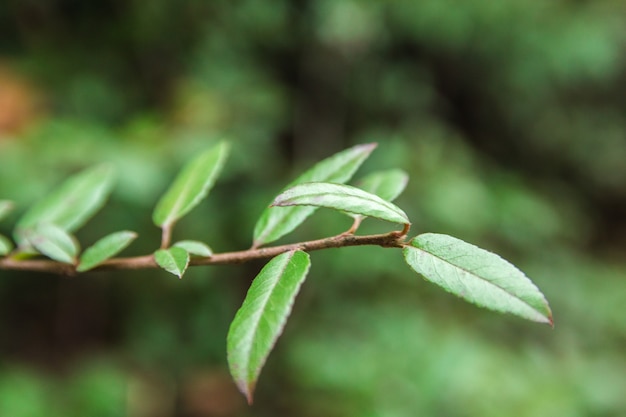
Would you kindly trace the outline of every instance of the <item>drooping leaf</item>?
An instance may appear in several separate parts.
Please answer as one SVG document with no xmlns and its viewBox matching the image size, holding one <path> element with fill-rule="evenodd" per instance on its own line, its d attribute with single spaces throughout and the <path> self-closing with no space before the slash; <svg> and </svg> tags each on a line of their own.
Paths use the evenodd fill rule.
<svg viewBox="0 0 626 417">
<path fill-rule="evenodd" d="M 280 207 L 298 205 L 306 205 L 330 208 L 350 213 L 372 217 L 396 223 L 406 224 L 410 223 L 406 213 L 393 204 L 375 195 L 351 186 L 339 184 L 315 182 L 296 185 L 277 196 L 272 205 Z"/>
<path fill-rule="evenodd" d="M 83 252 L 80 258 L 80 262 L 77 268 L 77 272 L 83 272 L 92 269 L 108 259 L 116 255 L 128 246 L 137 236 L 136 232 L 128 231 L 120 231 L 108 235 L 100 239 L 94 244 Z"/>
<path fill-rule="evenodd" d="M 114 175 L 112 167 L 107 165 L 101 165 L 81 172 L 68 179 L 55 191 L 31 207 L 21 218 L 16 225 L 15 236 L 17 242 L 21 244 L 29 231 L 44 223 L 53 224 L 66 231 L 71 232 L 76 230 L 86 222 L 104 203 L 110 192 Z"/>
<path fill-rule="evenodd" d="M 189 253 L 185 249 L 178 247 L 172 247 L 170 248 L 157 250 L 154 254 L 155 260 L 160 267 L 169 272 L 181 278 L 186 270 L 190 259 Z"/>
<path fill-rule="evenodd" d="M 357 184 L 357 187 L 363 190 L 376 195 L 387 201 L 392 201 L 398 197 L 405 189 L 409 178 L 407 173 L 399 169 L 392 169 L 388 170 L 374 172 L 361 179 Z"/>
<path fill-rule="evenodd" d="M 198 256 L 207 257 L 212 256 L 213 252 L 210 247 L 206 244 L 202 242 L 193 240 L 184 240 L 175 243 L 172 247 L 179 247 L 185 249 L 189 254 Z"/>
<path fill-rule="evenodd" d="M 405 259 L 409 266 L 428 280 L 442 287 L 446 290 L 470 302 L 486 308 L 502 312 L 508 312 L 533 321 L 552 324 L 552 313 L 544 296 L 525 274 L 507 261 L 497 255 L 453 237 L 441 234 L 427 233 L 416 237 L 403 250 Z"/>
<path fill-rule="evenodd" d="M 238 311 L 230 327 L 227 339 L 227 352 L 230 371 L 237 385 L 251 404 L 256 383 L 267 358 L 281 333 L 290 314 L 294 300 L 302 283 L 306 277 L 310 266 L 309 255 L 301 251 L 290 251 L 277 256 L 266 265 L 254 280 L 241 307 Z"/>
<path fill-rule="evenodd" d="M 324 182 L 343 183 L 351 179 L 355 172 L 376 147 L 376 143 L 358 145 L 338 153 L 320 162 L 290 183 L 286 188 L 299 184 L 309 182 Z M 276 240 L 292 231 L 314 212 L 317 208 L 300 206 L 277 210 L 265 209 L 261 215 L 255 226 L 253 236 L 254 248 Z"/>
<path fill-rule="evenodd" d="M 206 196 L 214 184 L 223 167 L 229 151 L 229 146 L 225 141 L 200 154 L 183 168 L 170 187 L 158 202 L 153 214 L 153 221 L 157 226 L 164 227 L 171 225 L 190 211 Z"/>
<path fill-rule="evenodd" d="M 0 235 L 0 256 L 3 256 L 7 254 L 13 249 L 13 245 L 11 241 L 6 237 L 2 235 Z"/>
<path fill-rule="evenodd" d="M 12 211 L 13 207 L 13 203 L 11 201 L 5 200 L 0 200 L 0 220 L 4 219 L 9 212 Z"/>
<path fill-rule="evenodd" d="M 62 263 L 73 264 L 76 262 L 76 257 L 79 251 L 79 247 L 75 238 L 64 229 L 56 225 L 50 223 L 38 224 L 35 229 L 29 230 L 26 236 L 28 243 L 40 253 L 52 259 Z"/>
</svg>

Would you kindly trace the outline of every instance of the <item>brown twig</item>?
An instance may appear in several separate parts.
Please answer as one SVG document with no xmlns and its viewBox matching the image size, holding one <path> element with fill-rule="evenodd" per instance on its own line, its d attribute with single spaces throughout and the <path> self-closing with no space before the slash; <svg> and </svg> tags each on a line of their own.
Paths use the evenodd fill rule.
<svg viewBox="0 0 626 417">
<path fill-rule="evenodd" d="M 190 266 L 238 264 L 254 260 L 271 258 L 285 252 L 293 250 L 313 251 L 334 248 L 369 245 L 390 248 L 403 248 L 406 244 L 404 240 L 410 225 L 406 224 L 402 231 L 396 231 L 384 234 L 367 235 L 357 236 L 346 233 L 327 238 L 284 245 L 250 249 L 241 251 L 218 253 L 208 257 L 191 258 Z M 39 272 L 70 276 L 77 275 L 76 266 L 45 259 L 34 259 L 18 260 L 10 257 L 0 258 L 0 270 L 9 270 Z M 152 254 L 141 256 L 109 259 L 92 270 L 130 270 L 158 268 Z"/>
</svg>

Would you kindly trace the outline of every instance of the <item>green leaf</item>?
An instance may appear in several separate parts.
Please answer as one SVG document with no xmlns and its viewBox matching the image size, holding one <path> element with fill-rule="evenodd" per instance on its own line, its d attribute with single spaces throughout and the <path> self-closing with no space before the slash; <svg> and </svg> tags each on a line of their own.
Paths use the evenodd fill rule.
<svg viewBox="0 0 626 417">
<path fill-rule="evenodd" d="M 56 261 L 69 264 L 74 264 L 79 250 L 78 244 L 74 237 L 64 229 L 54 224 L 46 223 L 40 224 L 34 229 L 28 232 L 26 238 L 29 244 L 33 247 L 40 253 Z"/>
<path fill-rule="evenodd" d="M 350 213 L 372 217 L 396 223 L 409 224 L 410 222 L 406 214 L 399 208 L 393 204 L 375 195 L 349 185 L 316 182 L 297 185 L 285 191 L 274 199 L 272 206 L 278 206 L 307 205 L 330 208 Z"/>
<path fill-rule="evenodd" d="M 157 204 L 153 214 L 153 220 L 156 225 L 162 227 L 169 227 L 199 204 L 200 201 L 206 197 L 222 169 L 228 154 L 229 148 L 227 143 L 223 142 L 199 155 L 184 167 L 168 190 L 161 198 Z"/>
<path fill-rule="evenodd" d="M 155 260 L 160 267 L 169 272 L 181 278 L 186 270 L 188 266 L 190 258 L 189 254 L 185 249 L 178 247 L 172 247 L 170 248 L 157 250 L 154 254 Z"/>
<path fill-rule="evenodd" d="M 87 221 L 104 203 L 110 192 L 113 180 L 113 168 L 107 165 L 102 165 L 81 172 L 68 179 L 55 191 L 29 209 L 17 223 L 15 233 L 16 241 L 21 244 L 30 230 L 34 229 L 38 224 L 43 223 L 53 224 L 68 232 L 75 231 Z"/>
<path fill-rule="evenodd" d="M 351 179 L 355 172 L 376 147 L 376 143 L 358 145 L 338 153 L 320 162 L 290 183 L 286 188 L 289 188 L 297 184 L 312 182 L 324 182 L 343 183 Z M 258 247 L 276 240 L 292 231 L 317 209 L 314 207 L 292 207 L 282 210 L 273 210 L 266 208 L 255 225 L 253 237 L 254 242 L 253 247 Z"/>
<path fill-rule="evenodd" d="M 2 235 L 0 235 L 0 256 L 3 256 L 7 254 L 13 249 L 13 245 L 11 241 L 6 237 Z"/>
<path fill-rule="evenodd" d="M 12 211 L 13 207 L 13 203 L 11 201 L 5 200 L 0 200 L 0 220 L 4 219 L 9 212 Z"/>
<path fill-rule="evenodd" d="M 482 307 L 498 311 L 511 313 L 527 319 L 552 325 L 552 313 L 544 296 L 532 282 L 517 268 L 497 255 L 453 237 L 440 234 L 426 233 L 416 237 L 403 250 L 405 259 L 409 266 L 428 280 L 442 287 L 452 293 Z"/>
<path fill-rule="evenodd" d="M 172 247 L 179 247 L 185 249 L 189 254 L 198 256 L 207 257 L 212 256 L 213 252 L 209 246 L 204 243 L 199 241 L 189 240 L 184 240 L 175 243 Z"/>
<path fill-rule="evenodd" d="M 230 327 L 227 339 L 227 352 L 230 371 L 238 387 L 251 404 L 257 380 L 269 354 L 273 348 L 284 327 L 299 289 L 307 274 L 310 266 L 309 255 L 301 251 L 290 251 L 277 256 L 270 261 L 261 271 L 254 280 L 241 307 L 238 311 Z"/>
<path fill-rule="evenodd" d="M 108 235 L 102 238 L 84 251 L 80 258 L 80 262 L 77 268 L 77 272 L 83 272 L 92 269 L 108 259 L 116 255 L 128 246 L 137 236 L 136 232 L 128 231 L 120 231 Z"/>
<path fill-rule="evenodd" d="M 363 190 L 376 195 L 387 201 L 392 201 L 398 197 L 405 189 L 409 178 L 407 173 L 399 169 L 389 169 L 391 170 L 379 171 L 370 174 L 358 181 L 357 187 Z"/>
</svg>

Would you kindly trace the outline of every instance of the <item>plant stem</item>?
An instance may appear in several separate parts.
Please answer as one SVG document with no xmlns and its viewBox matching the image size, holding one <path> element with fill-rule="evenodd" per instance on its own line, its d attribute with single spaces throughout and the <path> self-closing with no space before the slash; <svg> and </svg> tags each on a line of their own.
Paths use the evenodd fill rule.
<svg viewBox="0 0 626 417">
<path fill-rule="evenodd" d="M 213 254 L 209 257 L 195 257 L 191 259 L 189 266 L 238 264 L 259 259 L 271 258 L 288 251 L 295 250 L 302 250 L 307 252 L 333 248 L 368 245 L 389 248 L 401 248 L 405 246 L 405 239 L 409 225 L 405 225 L 403 230 L 381 234 L 357 236 L 346 233 L 327 238 L 284 245 Z M 76 266 L 51 260 L 37 259 L 18 260 L 8 257 L 0 258 L 0 270 L 11 270 L 39 272 L 70 276 L 77 276 Z M 134 257 L 116 258 L 109 259 L 92 270 L 130 270 L 158 268 L 153 256 L 153 254 Z"/>
<path fill-rule="evenodd" d="M 160 249 L 165 249 L 169 247 L 171 239 L 171 236 L 173 225 L 172 223 L 167 223 L 162 226 L 162 237 Z"/>
</svg>

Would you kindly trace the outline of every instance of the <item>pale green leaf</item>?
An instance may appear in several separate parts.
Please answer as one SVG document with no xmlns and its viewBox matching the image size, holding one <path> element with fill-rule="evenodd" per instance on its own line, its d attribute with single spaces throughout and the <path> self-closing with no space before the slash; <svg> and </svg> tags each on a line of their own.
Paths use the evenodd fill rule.
<svg viewBox="0 0 626 417">
<path fill-rule="evenodd" d="M 35 248 L 40 253 L 56 261 L 73 265 L 76 261 L 76 257 L 79 251 L 79 247 L 75 238 L 64 229 L 54 224 L 46 223 L 44 224 L 39 224 L 35 229 L 29 230 L 26 236 L 28 244 Z"/>
<path fill-rule="evenodd" d="M 271 260 L 262 270 L 254 280 L 241 307 L 238 311 L 230 327 L 227 338 L 227 352 L 230 371 L 237 385 L 251 404 L 256 383 L 267 358 L 274 346 L 284 327 L 299 289 L 307 274 L 310 266 L 309 255 L 301 251 L 291 251 L 279 255 Z"/>
<path fill-rule="evenodd" d="M 13 245 L 11 241 L 6 237 L 2 235 L 0 235 L 0 256 L 3 256 L 7 254 L 13 249 Z"/>
<path fill-rule="evenodd" d="M 351 186 L 339 184 L 314 182 L 297 185 L 278 195 L 271 205 L 279 207 L 298 205 L 306 205 L 330 208 L 350 213 L 377 218 L 395 223 L 408 224 L 410 223 L 406 213 L 392 203 L 386 201 L 375 195 Z"/>
<path fill-rule="evenodd" d="M 184 240 L 175 243 L 172 247 L 179 247 L 185 249 L 189 254 L 198 256 L 207 257 L 212 256 L 213 252 L 210 247 L 206 244 L 202 242 L 193 240 Z"/>
<path fill-rule="evenodd" d="M 80 258 L 80 262 L 77 268 L 77 272 L 83 272 L 92 269 L 108 259 L 116 255 L 128 246 L 137 236 L 136 232 L 128 231 L 120 231 L 108 235 L 100 239 L 94 244 L 83 252 Z"/>
<path fill-rule="evenodd" d="M 544 296 L 525 274 L 507 261 L 497 255 L 453 237 L 440 234 L 426 233 L 416 237 L 403 250 L 405 259 L 409 266 L 428 280 L 442 287 L 446 290 L 470 302 L 492 310 L 511 313 L 533 321 L 552 324 L 552 313 Z"/>
<path fill-rule="evenodd" d="M 190 258 L 189 254 L 185 249 L 178 247 L 172 247 L 170 248 L 157 250 L 154 254 L 155 260 L 160 267 L 169 272 L 181 278 L 186 270 L 188 266 Z"/>
<path fill-rule="evenodd" d="M 358 145 L 338 153 L 318 163 L 289 184 L 286 189 L 298 184 L 312 182 L 324 182 L 343 183 L 351 179 L 355 172 L 376 147 L 376 143 Z M 255 225 L 253 236 L 254 248 L 276 240 L 292 231 L 314 212 L 317 208 L 300 206 L 286 208 L 282 210 L 273 210 L 266 208 Z"/>
<path fill-rule="evenodd" d="M 5 200 L 0 200 L 0 220 L 3 220 L 10 211 L 12 211 L 13 207 L 13 203 L 11 201 Z"/>
<path fill-rule="evenodd" d="M 166 227 L 173 224 L 190 211 L 205 197 L 213 186 L 223 167 L 229 151 L 229 145 L 224 142 L 200 154 L 183 168 L 170 187 L 158 202 L 153 214 L 153 221 L 157 226 Z"/>
<path fill-rule="evenodd" d="M 82 225 L 101 208 L 110 192 L 114 176 L 112 166 L 102 165 L 81 172 L 68 179 L 56 190 L 30 208 L 21 218 L 16 225 L 15 236 L 17 242 L 21 244 L 29 230 L 36 228 L 38 224 L 43 223 L 53 224 L 64 230 L 69 232 L 77 230 Z"/>
<path fill-rule="evenodd" d="M 363 190 L 376 195 L 387 201 L 392 201 L 398 197 L 405 189 L 409 178 L 407 173 L 399 169 L 391 169 L 389 170 L 373 172 L 356 183 L 357 187 Z"/>
</svg>

